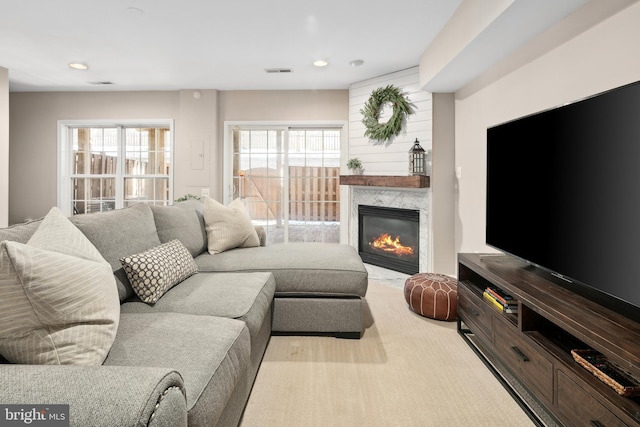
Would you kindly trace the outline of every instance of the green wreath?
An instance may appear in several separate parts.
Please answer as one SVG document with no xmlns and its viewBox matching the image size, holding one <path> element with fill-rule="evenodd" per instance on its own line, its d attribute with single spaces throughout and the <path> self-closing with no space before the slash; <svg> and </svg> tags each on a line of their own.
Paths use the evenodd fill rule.
<svg viewBox="0 0 640 427">
<path fill-rule="evenodd" d="M 379 88 L 373 91 L 369 99 L 360 111 L 363 116 L 362 122 L 366 128 L 364 135 L 372 140 L 382 142 L 398 135 L 401 131 L 407 115 L 415 113 L 413 107 L 403 95 L 400 90 L 392 85 L 389 85 L 383 88 Z M 390 103 L 393 108 L 393 112 L 392 116 L 386 123 L 382 124 L 379 121 L 379 116 L 382 108 L 386 103 Z"/>
</svg>

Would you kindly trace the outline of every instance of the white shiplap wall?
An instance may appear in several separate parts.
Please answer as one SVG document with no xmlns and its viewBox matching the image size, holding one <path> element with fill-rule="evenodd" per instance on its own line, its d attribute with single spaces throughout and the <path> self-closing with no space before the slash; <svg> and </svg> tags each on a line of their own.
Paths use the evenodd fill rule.
<svg viewBox="0 0 640 427">
<path fill-rule="evenodd" d="M 354 84 L 350 87 L 349 102 L 349 138 L 348 159 L 356 157 L 361 159 L 366 175 L 395 175 L 404 176 L 409 175 L 408 168 L 409 151 L 417 137 L 421 145 L 428 153 L 428 161 L 427 168 L 430 175 L 430 163 L 432 144 L 432 100 L 431 93 L 421 90 L 419 82 L 419 67 L 414 67 Z M 364 136 L 365 129 L 360 111 L 371 96 L 372 91 L 391 84 L 398 87 L 415 107 L 415 113 L 408 116 L 404 131 L 389 142 L 377 145 Z M 390 109 L 383 114 L 383 120 L 391 114 Z"/>
</svg>

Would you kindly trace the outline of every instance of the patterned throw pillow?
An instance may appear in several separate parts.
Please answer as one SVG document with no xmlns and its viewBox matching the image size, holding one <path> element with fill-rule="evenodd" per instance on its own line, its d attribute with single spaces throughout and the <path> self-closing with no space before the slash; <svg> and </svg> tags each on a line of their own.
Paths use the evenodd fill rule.
<svg viewBox="0 0 640 427">
<path fill-rule="evenodd" d="M 36 231 L 26 244 L 8 240 L 0 242 L 0 352 L 9 362 L 25 364 L 70 364 L 99 365 L 104 361 L 114 341 L 119 322 L 120 304 L 114 276 L 110 266 L 83 233 L 71 223 L 59 209 L 53 208 L 43 220 Z"/>
<path fill-rule="evenodd" d="M 142 301 L 149 304 L 155 304 L 169 289 L 199 271 L 188 249 L 178 240 L 172 240 L 142 253 L 121 258 L 121 262 L 133 289 Z"/>
<path fill-rule="evenodd" d="M 203 213 L 208 240 L 208 253 L 213 254 L 220 253 L 229 249 L 238 248 L 255 247 L 260 246 L 260 240 L 241 199 L 236 199 L 227 206 L 225 206 L 214 200 L 208 197 L 204 199 L 204 209 Z"/>
</svg>

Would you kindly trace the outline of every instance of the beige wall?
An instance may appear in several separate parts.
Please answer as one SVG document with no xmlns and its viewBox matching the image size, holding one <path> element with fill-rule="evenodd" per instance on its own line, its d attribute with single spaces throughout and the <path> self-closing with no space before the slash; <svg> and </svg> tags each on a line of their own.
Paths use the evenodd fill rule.
<svg viewBox="0 0 640 427">
<path fill-rule="evenodd" d="M 43 216 L 57 201 L 57 120 L 96 119 L 174 119 L 175 123 L 174 198 L 188 193 L 200 195 L 202 188 L 210 188 L 212 197 L 220 199 L 222 195 L 222 121 L 227 120 L 348 120 L 348 91 L 312 91 L 220 92 L 213 90 L 201 90 L 196 97 L 192 89 L 172 92 L 12 93 L 9 96 L 11 142 L 9 182 L 9 224 Z M 204 161 L 202 167 L 192 162 L 199 146 L 203 148 Z M 0 114 L 0 123 L 7 114 Z"/>
<path fill-rule="evenodd" d="M 219 92 L 214 90 L 182 90 L 179 95 L 179 109 L 176 123 L 174 172 L 174 198 L 176 199 L 187 194 L 201 195 L 203 187 L 211 189 L 219 179 L 217 175 L 219 168 L 215 167 L 217 159 L 216 154 L 218 127 L 218 100 Z M 212 191 L 210 196 L 215 197 Z"/>
<path fill-rule="evenodd" d="M 28 218 L 42 217 L 57 202 L 57 120 L 90 119 L 174 119 L 178 116 L 179 106 L 179 92 L 120 92 L 86 93 L 10 93 L 10 100 L 10 182 L 9 219 L 10 223 L 21 222 Z M 180 151 L 180 142 L 176 135 L 176 151 Z M 178 126 L 176 122 L 176 134 Z"/>
<path fill-rule="evenodd" d="M 8 69 L 0 67 L 0 227 L 7 227 L 9 219 L 9 94 Z"/>
<path fill-rule="evenodd" d="M 459 190 L 456 214 L 456 247 L 459 252 L 490 251 L 485 245 L 485 220 L 486 128 L 497 124 L 623 85 L 640 79 L 640 58 L 637 54 L 637 42 L 640 38 L 640 3 L 636 3 L 511 72 L 481 87 L 474 86 L 472 91 L 462 90 L 456 94 L 455 115 L 455 165 L 461 168 L 461 178 L 458 182 Z M 536 188 L 522 188 L 534 197 Z"/>
<path fill-rule="evenodd" d="M 457 271 L 456 250 L 454 242 L 455 228 L 455 205 L 456 187 L 454 167 L 455 159 L 455 105 L 454 94 L 434 93 L 432 97 L 433 120 L 432 143 L 432 170 L 431 177 L 432 199 L 432 222 L 434 255 L 433 256 L 433 271 L 444 274 L 455 276 Z"/>
<path fill-rule="evenodd" d="M 225 121 L 278 121 L 284 119 L 294 121 L 321 120 L 339 120 L 344 121 L 348 120 L 348 90 L 324 90 L 320 91 L 306 90 L 291 90 L 289 91 L 228 91 L 220 92 L 219 99 L 220 114 L 219 119 L 221 124 Z"/>
</svg>

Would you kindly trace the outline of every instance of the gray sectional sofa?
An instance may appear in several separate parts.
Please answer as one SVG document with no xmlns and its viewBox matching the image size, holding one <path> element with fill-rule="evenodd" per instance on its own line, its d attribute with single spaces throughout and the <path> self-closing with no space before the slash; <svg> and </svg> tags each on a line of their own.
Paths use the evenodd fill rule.
<svg viewBox="0 0 640 427">
<path fill-rule="evenodd" d="M 363 332 L 363 307 L 367 286 L 367 272 L 355 249 L 346 245 L 309 243 L 264 245 L 263 237 L 259 247 L 233 249 L 211 256 L 207 251 L 207 236 L 200 202 L 192 200 L 163 207 L 138 204 L 128 208 L 101 213 L 72 216 L 68 218 L 91 242 L 112 268 L 120 300 L 119 321 L 114 341 L 102 365 L 21 365 L 0 359 L 0 404 L 69 404 L 71 426 L 238 426 L 271 334 L 329 334 L 341 337 L 359 338 Z M 144 303 L 134 292 L 119 260 L 123 257 L 149 250 L 177 238 L 191 254 L 199 271 L 170 289 L 154 304 Z M 0 230 L 0 240 L 27 243 L 40 225 L 40 220 Z"/>
</svg>

